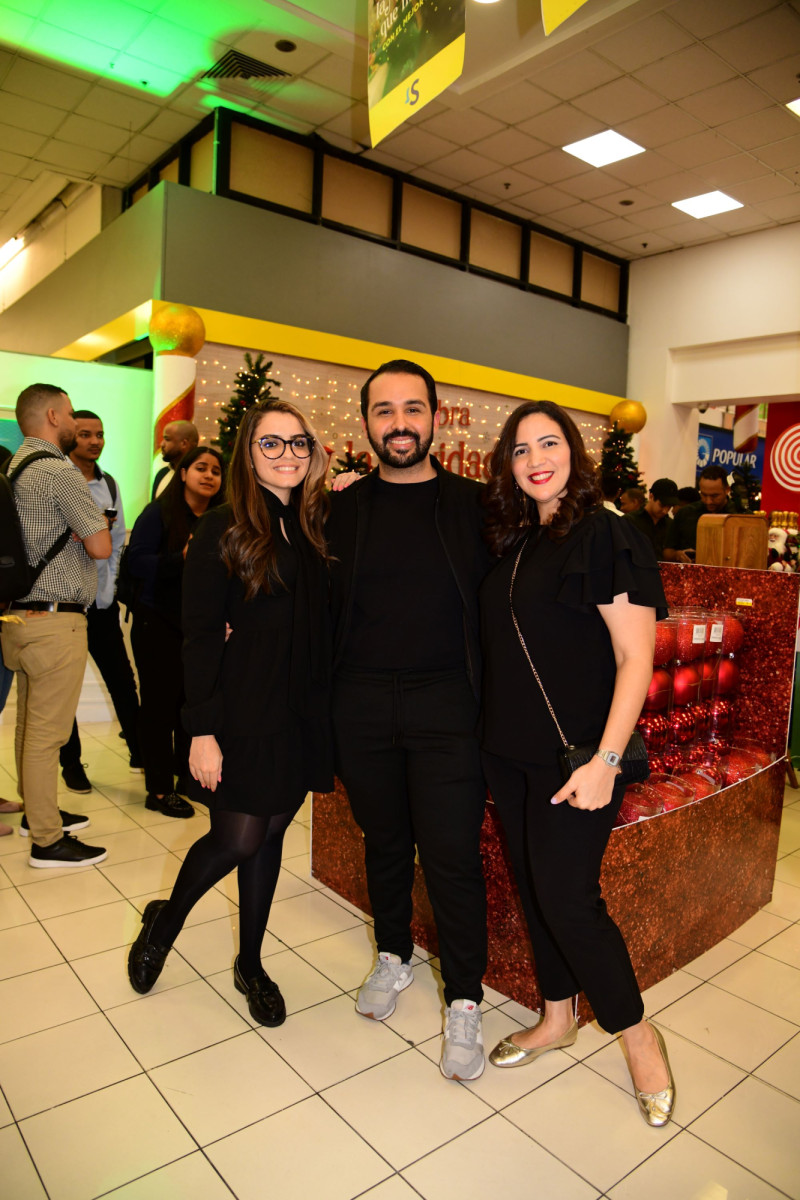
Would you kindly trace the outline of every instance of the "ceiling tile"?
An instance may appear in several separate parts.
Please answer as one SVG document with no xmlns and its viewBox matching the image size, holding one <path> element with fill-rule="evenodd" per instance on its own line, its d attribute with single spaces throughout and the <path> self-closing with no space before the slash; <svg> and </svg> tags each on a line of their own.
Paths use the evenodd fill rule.
<svg viewBox="0 0 800 1200">
<path fill-rule="evenodd" d="M 69 114 L 58 131 L 59 139 L 72 144 L 85 146 L 111 154 L 116 153 L 127 139 L 127 133 L 118 127 L 73 114 Z"/>
<path fill-rule="evenodd" d="M 168 141 L 149 137 L 142 134 L 137 134 L 125 142 L 120 152 L 120 157 L 130 159 L 148 166 L 153 164 L 171 148 Z"/>
<path fill-rule="evenodd" d="M 271 88 L 262 101 L 262 106 L 299 118 L 309 123 L 312 127 L 326 123 L 341 113 L 349 110 L 352 106 L 352 102 L 349 98 L 303 79 L 283 81 L 280 87 Z"/>
<path fill-rule="evenodd" d="M 764 165 L 752 156 L 747 154 L 737 154 L 718 162 L 695 167 L 695 173 L 716 188 L 724 190 L 730 185 L 761 176 L 764 172 Z"/>
<path fill-rule="evenodd" d="M 435 170 L 451 180 L 464 183 L 473 181 L 496 171 L 496 163 L 467 149 L 461 148 L 452 153 L 439 158 L 432 165 Z"/>
<path fill-rule="evenodd" d="M 101 43 L 106 46 L 122 49 L 142 31 L 149 18 L 147 13 L 139 8 L 119 0 L 102 5 L 102 18 L 95 0 L 49 0 L 38 16 L 40 20 L 77 36 Z"/>
<path fill-rule="evenodd" d="M 142 130 L 149 136 L 165 140 L 174 144 L 191 131 L 197 123 L 196 120 L 170 109 L 162 109 Z"/>
<path fill-rule="evenodd" d="M 680 173 L 652 181 L 646 184 L 646 191 L 657 198 L 670 204 L 701 193 L 708 190 L 703 181 L 697 176 L 687 173 Z"/>
<path fill-rule="evenodd" d="M 561 150 L 552 150 L 516 165 L 517 169 L 537 180 L 543 184 L 557 182 L 593 170 L 587 164 Z"/>
<path fill-rule="evenodd" d="M 359 55 L 355 60 L 344 58 L 334 54 L 330 54 L 304 72 L 304 77 L 332 90 L 358 100 L 366 100 L 367 90 L 367 73 L 366 58 Z"/>
<path fill-rule="evenodd" d="M 322 61 L 332 48 L 323 46 L 299 37 L 291 37 L 298 47 L 289 56 L 275 49 L 276 32 L 257 28 L 247 28 L 247 31 L 233 41 L 233 45 L 241 52 L 289 72 L 293 75 L 299 75 L 309 70 L 314 64 Z M 269 12 L 272 6 L 262 6 L 262 11 Z M 169 15 L 169 5 L 163 11 Z M 186 25 L 192 24 L 187 20 Z"/>
<path fill-rule="evenodd" d="M 484 100 L 475 102 L 474 108 L 505 123 L 516 124 L 552 107 L 556 102 L 552 96 L 530 82 L 520 81 L 512 86 Z"/>
<path fill-rule="evenodd" d="M 618 132 L 648 149 L 653 149 L 681 138 L 703 131 L 704 125 L 673 104 L 668 104 L 628 121 L 620 123 L 615 127 Z"/>
<path fill-rule="evenodd" d="M 717 132 L 745 149 L 753 149 L 759 146 L 768 145 L 783 138 L 792 136 L 800 126 L 797 117 L 784 108 L 769 108 L 757 113 L 720 125 Z"/>
<path fill-rule="evenodd" d="M 619 238 L 632 237 L 639 233 L 638 225 L 622 217 L 614 217 L 616 218 L 603 220 L 588 227 L 585 231 L 585 235 L 605 242 L 614 241 Z"/>
<path fill-rule="evenodd" d="M 58 166 L 73 172 L 85 172 L 92 173 L 102 168 L 109 160 L 109 155 L 100 151 L 87 147 L 75 145 L 55 139 L 50 139 L 38 156 L 41 161 Z"/>
<path fill-rule="evenodd" d="M 476 180 L 475 185 L 484 193 L 494 198 L 511 199 L 531 191 L 531 178 L 506 166 Z"/>
<path fill-rule="evenodd" d="M 574 204 L 564 209 L 559 211 L 559 218 L 566 222 L 572 227 L 581 229 L 587 226 L 595 224 L 607 217 L 604 210 L 588 202 L 583 202 L 576 205 Z"/>
<path fill-rule="evenodd" d="M 798 185 L 781 175 L 770 173 L 742 182 L 737 182 L 731 189 L 732 197 L 746 204 L 757 204 L 763 201 L 777 198 L 786 195 L 798 193 Z"/>
<path fill-rule="evenodd" d="M 603 130 L 604 126 L 602 122 L 568 104 L 562 104 L 522 123 L 517 127 L 523 132 L 553 146 L 559 147 L 590 136 Z"/>
<path fill-rule="evenodd" d="M 591 170 L 583 174 L 561 181 L 561 187 L 570 194 L 580 199 L 590 200 L 619 190 L 620 185 L 619 180 L 608 176 L 603 170 Z"/>
<path fill-rule="evenodd" d="M 614 252 L 618 254 L 625 254 L 644 257 L 666 252 L 676 248 L 676 244 L 669 238 L 659 233 L 650 232 L 643 238 L 640 234 L 618 240 L 614 244 Z"/>
<path fill-rule="evenodd" d="M 773 219 L 783 222 L 793 220 L 800 220 L 800 193 L 790 195 L 760 202 L 757 206 L 759 211 L 764 212 Z"/>
<path fill-rule="evenodd" d="M 158 113 L 156 104 L 98 85 L 93 87 L 77 106 L 75 111 L 80 115 L 115 125 L 128 130 L 139 130 Z"/>
<path fill-rule="evenodd" d="M 783 56 L 786 48 L 800 48 L 800 16 L 782 4 L 745 23 L 709 39 L 706 45 L 743 73 L 771 64 L 779 56 Z"/>
<path fill-rule="evenodd" d="M 388 167 L 392 169 L 407 173 L 408 171 L 408 162 L 393 155 L 388 151 L 383 149 L 382 145 L 374 149 L 370 149 L 365 152 L 363 157 L 366 159 Z"/>
<path fill-rule="evenodd" d="M 471 146 L 473 142 L 498 132 L 504 128 L 503 123 L 482 113 L 476 113 L 468 109 L 452 110 L 433 117 L 423 123 L 421 127 L 427 131 L 462 146 Z"/>
<path fill-rule="evenodd" d="M 674 173 L 674 163 L 655 152 L 650 152 L 611 164 L 605 169 L 609 176 L 620 180 L 625 184 L 632 186 L 640 186 L 658 178 L 663 178 Z"/>
<path fill-rule="evenodd" d="M 31 156 L 25 156 L 0 149 L 0 172 L 13 176 L 20 174 L 22 170 L 32 162 Z"/>
<path fill-rule="evenodd" d="M 626 29 L 594 44 L 593 50 L 625 71 L 634 71 L 690 44 L 693 40 L 685 31 L 662 14 L 656 14 L 651 17 L 636 21 Z"/>
<path fill-rule="evenodd" d="M 517 203 L 543 215 L 547 215 L 572 206 L 574 202 L 574 198 L 556 188 L 545 187 L 515 198 Z"/>
<path fill-rule="evenodd" d="M 636 79 L 669 100 L 675 100 L 716 85 L 732 77 L 735 73 L 733 68 L 700 44 L 694 44 L 645 67 L 635 73 Z"/>
<path fill-rule="evenodd" d="M 771 96 L 783 104 L 800 96 L 800 81 L 798 81 L 798 57 L 796 53 L 777 62 L 749 73 L 748 77 L 752 83 L 765 91 Z"/>
<path fill-rule="evenodd" d="M 3 40 L 6 45 L 18 49 L 24 49 L 28 38 L 35 28 L 35 21 L 29 16 L 4 6 L 0 5 L 0 21 L 2 25 Z"/>
<path fill-rule="evenodd" d="M 218 57 L 212 41 L 203 32 L 177 25 L 160 17 L 151 17 L 143 31 L 126 46 L 126 53 L 145 62 L 169 69 L 182 78 L 190 77 L 211 67 Z"/>
<path fill-rule="evenodd" d="M 677 245 L 682 246 L 712 241 L 718 238 L 719 232 L 709 219 L 690 219 L 681 224 L 670 228 L 667 235 L 673 239 Z"/>
<path fill-rule="evenodd" d="M 424 167 L 413 170 L 413 176 L 419 179 L 445 189 L 452 190 L 453 184 L 453 180 L 442 175 L 428 167 Z"/>
<path fill-rule="evenodd" d="M 647 193 L 639 189 L 629 188 L 622 191 L 616 191 L 595 199 L 595 204 L 616 216 L 628 218 L 636 222 L 641 211 L 658 206 L 658 201 Z M 633 203 L 623 205 L 622 201 L 629 201 Z"/>
<path fill-rule="evenodd" d="M 583 51 L 569 57 L 550 68 L 536 71 L 535 77 L 538 85 L 562 99 L 571 99 L 606 83 L 619 76 L 620 72 L 608 62 L 590 51 Z"/>
<path fill-rule="evenodd" d="M 3 84 L 4 90 L 69 112 L 86 96 L 91 86 L 91 80 L 82 78 L 64 70 L 55 70 L 19 56 L 12 65 Z"/>
<path fill-rule="evenodd" d="M 659 204 L 654 207 L 640 212 L 637 216 L 637 224 L 642 228 L 648 231 L 668 229 L 672 225 L 685 222 L 685 214 L 670 205 Z"/>
<path fill-rule="evenodd" d="M 4 150 L 27 157 L 32 157 L 36 155 L 44 143 L 45 136 L 0 123 L 0 145 Z"/>
<path fill-rule="evenodd" d="M 736 152 L 736 148 L 729 140 L 710 130 L 702 132 L 661 147 L 660 152 L 663 156 L 683 167 L 694 167 L 728 157 Z"/>
<path fill-rule="evenodd" d="M 574 105 L 601 121 L 611 126 L 661 106 L 660 98 L 631 78 L 622 78 L 603 86 L 590 93 L 575 99 Z"/>
<path fill-rule="evenodd" d="M 474 151 L 503 164 L 510 165 L 532 157 L 547 150 L 547 145 L 515 129 L 506 128 L 491 136 L 473 143 L 471 147 Z"/>
<path fill-rule="evenodd" d="M 783 170 L 800 166 L 800 133 L 791 137 L 783 139 L 769 146 L 763 146 L 754 151 L 754 156 L 760 161 L 778 170 Z"/>
<path fill-rule="evenodd" d="M 125 186 L 133 182 L 142 172 L 142 165 L 121 157 L 116 157 L 95 173 L 94 177 L 97 182 L 110 184 L 114 186 Z"/>
<path fill-rule="evenodd" d="M 397 132 L 384 139 L 381 144 L 389 153 L 414 163 L 423 165 L 444 156 L 455 149 L 453 144 L 420 128 L 401 128 Z"/>
<path fill-rule="evenodd" d="M 13 123 L 17 128 L 47 135 L 54 133 L 65 117 L 65 111 L 5 92 L 0 94 L 0 121 Z"/>
<path fill-rule="evenodd" d="M 765 108 L 769 102 L 767 97 L 760 90 L 743 78 L 737 78 L 685 98 L 679 101 L 679 106 L 711 127 Z"/>
<path fill-rule="evenodd" d="M 700 38 L 705 38 L 743 22 L 755 15 L 773 7 L 776 0 L 680 0 L 669 9 L 670 17 Z"/>
<path fill-rule="evenodd" d="M 323 137 L 330 131 L 350 139 L 361 149 L 370 145 L 369 121 L 366 104 L 357 103 L 345 112 L 339 114 L 330 121 L 326 122 L 322 129 Z M 405 163 L 405 170 L 409 164 Z"/>
<path fill-rule="evenodd" d="M 715 217 L 715 227 L 729 234 L 741 233 L 758 228 L 762 228 L 773 224 L 772 219 L 757 209 L 748 207 L 719 214 Z"/>
</svg>

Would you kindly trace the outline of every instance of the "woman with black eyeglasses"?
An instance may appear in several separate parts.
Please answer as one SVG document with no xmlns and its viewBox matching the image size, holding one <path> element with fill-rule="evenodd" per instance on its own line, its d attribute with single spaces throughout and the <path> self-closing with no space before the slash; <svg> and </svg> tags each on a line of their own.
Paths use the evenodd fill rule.
<svg viewBox="0 0 800 1200">
<path fill-rule="evenodd" d="M 234 986 L 245 995 L 252 1018 L 263 1025 L 279 1026 L 287 1015 L 282 995 L 261 965 L 261 947 L 280 868 L 283 836 L 309 790 L 329 790 L 333 783 L 329 698 L 331 646 L 327 602 L 327 559 L 324 535 L 326 455 L 300 410 L 285 401 L 269 400 L 252 406 L 242 418 L 228 476 L 228 502 L 201 520 L 187 554 L 183 587 L 183 611 L 185 692 L 184 723 L 191 737 L 190 772 L 211 815 L 210 830 L 190 848 L 169 899 L 152 901 L 144 909 L 142 929 L 130 952 L 127 971 L 134 990 L 146 994 L 156 982 L 167 954 L 194 904 L 236 866 L 239 886 L 239 952 L 234 964 Z"/>
</svg>

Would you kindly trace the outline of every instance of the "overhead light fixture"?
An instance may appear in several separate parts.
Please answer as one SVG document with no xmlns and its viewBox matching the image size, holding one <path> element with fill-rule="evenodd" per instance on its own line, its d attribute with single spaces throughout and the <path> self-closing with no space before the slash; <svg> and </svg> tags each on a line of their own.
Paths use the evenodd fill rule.
<svg viewBox="0 0 800 1200">
<path fill-rule="evenodd" d="M 672 206 L 695 218 L 700 219 L 741 208 L 743 204 L 735 200 L 721 191 L 716 190 L 672 203 Z"/>
<path fill-rule="evenodd" d="M 6 266 L 23 247 L 24 239 L 20 236 L 16 236 L 8 240 L 4 245 L 0 246 L 0 269 Z"/>
<path fill-rule="evenodd" d="M 497 0 L 475 0 L 475 2 L 480 4 L 489 5 L 500 2 Z"/>
<path fill-rule="evenodd" d="M 796 115 L 800 116 L 800 98 L 787 102 L 786 107 L 796 114 Z"/>
<path fill-rule="evenodd" d="M 596 167 L 601 167 L 636 155 L 644 152 L 644 148 L 612 130 L 607 131 L 562 147 L 564 151 Z"/>
</svg>

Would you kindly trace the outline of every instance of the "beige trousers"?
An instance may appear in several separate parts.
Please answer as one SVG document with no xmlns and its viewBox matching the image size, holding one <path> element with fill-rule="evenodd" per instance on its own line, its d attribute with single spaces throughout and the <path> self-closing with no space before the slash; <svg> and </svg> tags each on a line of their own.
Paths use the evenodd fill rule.
<svg viewBox="0 0 800 1200">
<path fill-rule="evenodd" d="M 50 846 L 62 837 L 62 825 L 57 804 L 58 760 L 60 747 L 68 740 L 78 704 L 87 656 L 86 618 L 81 613 L 24 613 L 22 624 L 3 622 L 1 631 L 3 657 L 7 667 L 16 672 L 18 689 L 15 752 L 19 794 L 23 801 L 32 839 L 40 846 Z"/>
</svg>

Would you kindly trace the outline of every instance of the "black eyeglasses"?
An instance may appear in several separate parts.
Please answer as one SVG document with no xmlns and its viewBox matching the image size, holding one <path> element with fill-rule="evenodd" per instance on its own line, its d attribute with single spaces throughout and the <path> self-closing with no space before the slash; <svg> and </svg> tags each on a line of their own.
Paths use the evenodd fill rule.
<svg viewBox="0 0 800 1200">
<path fill-rule="evenodd" d="M 295 457 L 302 459 L 308 458 L 311 454 L 316 440 L 311 435 L 299 435 L 287 440 L 275 435 L 254 439 L 253 444 L 257 444 L 266 459 L 280 459 L 288 446 Z"/>
</svg>

